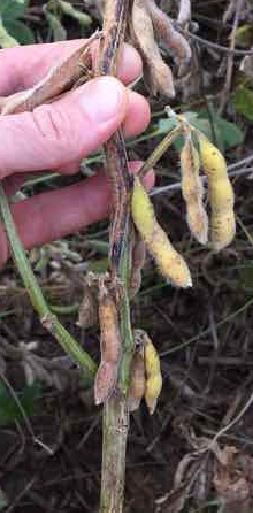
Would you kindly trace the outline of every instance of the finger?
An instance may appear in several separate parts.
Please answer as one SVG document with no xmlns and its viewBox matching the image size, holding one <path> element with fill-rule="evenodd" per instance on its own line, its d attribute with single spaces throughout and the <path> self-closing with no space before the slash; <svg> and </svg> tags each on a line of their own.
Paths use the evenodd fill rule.
<svg viewBox="0 0 253 513">
<path fill-rule="evenodd" d="M 119 126 L 124 118 L 123 130 L 126 137 L 133 136 L 145 129 L 150 121 L 150 110 L 146 100 L 136 93 L 126 91 L 116 79 L 107 77 L 93 80 L 56 102 L 36 108 L 32 113 L 28 112 L 17 115 L 6 116 L 0 117 L 0 177 L 5 177 L 13 172 L 36 171 L 51 169 L 61 169 L 71 166 L 73 162 L 79 162 L 106 141 Z"/>
<path fill-rule="evenodd" d="M 138 93 L 132 92 L 129 96 L 129 100 L 127 113 L 123 125 L 123 133 L 126 138 L 133 137 L 145 131 L 150 121 L 151 114 L 149 105 L 143 96 L 139 95 Z M 58 169 L 59 172 L 63 174 L 72 174 L 76 173 L 80 169 L 81 161 L 79 160 L 65 164 Z"/>
<path fill-rule="evenodd" d="M 14 172 L 33 171 L 58 168 L 63 165 L 80 159 L 92 152 L 109 138 L 121 124 L 127 112 L 128 100 L 129 95 L 126 88 L 116 79 L 109 76 L 92 80 L 56 102 L 36 108 L 31 112 L 25 112 L 21 114 L 0 117 L 0 179 Z"/>
<path fill-rule="evenodd" d="M 61 60 L 66 59 L 72 52 L 83 44 L 85 40 L 74 40 L 72 41 L 65 41 L 12 48 L 0 50 L 1 60 L 0 95 L 8 95 L 31 87 L 44 77 L 50 68 Z M 122 55 L 119 64 L 118 76 L 123 83 L 127 84 L 136 79 L 142 72 L 142 65 L 140 57 L 136 50 L 126 43 L 123 48 Z M 93 55 L 95 60 L 95 52 L 98 42 L 95 41 L 91 46 L 94 50 Z"/>
<path fill-rule="evenodd" d="M 151 116 L 150 106 L 144 97 L 137 93 L 133 92 L 129 95 L 129 100 L 128 107 L 126 115 L 124 119 L 123 128 L 123 133 L 126 138 L 134 137 L 141 133 L 145 131 L 150 122 Z"/>
<path fill-rule="evenodd" d="M 65 188 L 61 190 L 52 191 L 35 196 L 30 199 L 17 203 L 12 206 L 12 211 L 19 235 L 24 245 L 27 249 L 55 240 L 82 229 L 91 224 L 107 217 L 111 200 L 110 186 L 104 175 L 99 174 L 91 178 L 87 179 L 80 183 Z M 1 249 L 0 258 L 0 266 L 7 260 L 9 252 L 6 235 L 2 225 L 0 223 L 0 245 Z M 147 188 L 152 188 L 154 181 L 154 174 L 152 171 L 145 176 L 145 184 Z M 131 170 L 136 173 L 140 167 L 140 163 L 131 163 Z"/>
</svg>

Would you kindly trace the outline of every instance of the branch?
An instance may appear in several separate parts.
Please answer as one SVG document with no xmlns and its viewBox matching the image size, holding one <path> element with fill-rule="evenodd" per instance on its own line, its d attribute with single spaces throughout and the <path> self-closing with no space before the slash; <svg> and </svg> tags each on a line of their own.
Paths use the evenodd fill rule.
<svg viewBox="0 0 253 513">
<path fill-rule="evenodd" d="M 58 341 L 65 352 L 71 356 L 73 360 L 83 368 L 87 374 L 93 377 L 96 371 L 96 365 L 91 358 L 79 345 L 75 340 L 62 325 L 56 316 L 50 311 L 28 260 L 21 242 L 18 236 L 5 192 L 2 184 L 0 182 L 0 207 L 1 213 L 5 226 L 11 249 L 15 261 L 31 300 L 32 305 L 37 312 L 41 321 L 44 326 Z"/>
</svg>

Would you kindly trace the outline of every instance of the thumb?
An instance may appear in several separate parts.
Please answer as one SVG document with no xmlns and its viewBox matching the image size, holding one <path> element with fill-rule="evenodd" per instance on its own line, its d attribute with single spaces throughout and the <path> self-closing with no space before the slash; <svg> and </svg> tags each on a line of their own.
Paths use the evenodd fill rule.
<svg viewBox="0 0 253 513">
<path fill-rule="evenodd" d="M 14 115 L 0 117 L 0 179 L 15 172 L 31 171 L 60 168 L 71 162 L 79 160 L 93 151 L 110 137 L 123 121 L 126 113 L 128 102 L 128 93 L 126 88 L 116 79 L 112 77 L 100 77 L 92 80 L 52 104 L 43 105 L 30 112 Z"/>
</svg>

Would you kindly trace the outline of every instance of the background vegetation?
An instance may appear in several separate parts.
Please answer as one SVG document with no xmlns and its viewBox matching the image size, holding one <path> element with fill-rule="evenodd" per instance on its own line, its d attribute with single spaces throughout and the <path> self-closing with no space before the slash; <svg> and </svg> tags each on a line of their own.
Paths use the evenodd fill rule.
<svg viewBox="0 0 253 513">
<path fill-rule="evenodd" d="M 158 275 L 150 257 L 146 261 L 141 290 L 133 304 L 133 324 L 149 332 L 160 353 L 164 380 L 162 394 L 155 415 L 150 418 L 144 405 L 132 418 L 127 463 L 125 511 L 131 513 L 177 511 L 211 513 L 218 511 L 252 511 L 252 456 L 253 348 L 252 344 L 253 264 L 253 205 L 250 191 L 252 182 L 253 56 L 250 51 L 253 41 L 253 8 L 251 2 L 243 1 L 239 13 L 235 1 L 207 0 L 192 0 L 193 27 L 189 33 L 194 55 L 191 75 L 177 82 L 177 96 L 170 106 L 178 112 L 183 111 L 192 123 L 207 134 L 226 156 L 234 186 L 238 226 L 236 238 L 231 246 L 217 255 L 193 241 L 184 219 L 184 208 L 180 188 L 178 146 L 173 146 L 157 167 L 156 186 L 152 194 L 158 216 L 177 247 L 184 253 L 193 273 L 194 288 L 184 291 L 173 289 Z M 4 511 L 22 513 L 94 511 L 97 507 L 100 488 L 101 410 L 94 407 L 90 383 L 81 380 L 78 371 L 39 324 L 13 265 L 10 260 L 0 274 L 0 507 Z M 82 275 L 87 270 L 103 271 L 106 267 L 107 241 L 107 222 L 102 222 L 68 238 L 30 252 L 30 259 L 51 307 L 66 326 L 99 361 L 99 334 L 96 329 L 83 330 L 76 325 L 78 309 L 82 298 Z M 60 0 L 39 1 L 17 0 L 0 0 L 0 46 L 7 47 L 23 44 L 87 37 L 101 24 L 96 2 L 89 0 L 67 2 Z M 166 100 L 152 99 L 152 122 L 145 134 L 128 142 L 130 158 L 144 160 L 171 126 L 164 110 Z M 27 196 L 75 182 L 99 169 L 103 157 L 99 152 L 88 159 L 80 172 L 73 177 L 61 177 L 54 173 L 32 178 L 23 185 L 21 193 Z M 158 2 L 172 17 L 176 17 L 177 1 Z M 180 494 L 171 493 L 176 468 L 181 483 Z M 202 450 L 203 444 L 217 436 L 217 442 L 208 453 Z M 141 80 L 135 87 L 148 96 Z M 236 48 L 236 52 L 227 52 L 227 47 Z M 237 502 L 245 493 L 245 502 Z"/>
</svg>

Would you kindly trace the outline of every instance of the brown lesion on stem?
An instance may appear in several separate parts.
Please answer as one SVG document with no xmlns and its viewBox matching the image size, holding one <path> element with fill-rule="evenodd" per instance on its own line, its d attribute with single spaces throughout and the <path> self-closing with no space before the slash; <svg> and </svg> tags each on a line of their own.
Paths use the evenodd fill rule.
<svg viewBox="0 0 253 513">
<path fill-rule="evenodd" d="M 118 317 L 119 321 L 118 328 L 118 341 L 121 345 L 122 357 L 116 386 L 114 392 L 104 405 L 102 466 L 100 508 L 100 513 L 121 513 L 123 508 L 124 479 L 125 469 L 125 455 L 129 424 L 129 414 L 126 394 L 127 390 L 126 384 L 129 377 L 130 364 L 133 345 L 130 321 L 128 290 L 128 281 L 130 261 L 129 255 L 131 226 L 130 219 L 130 199 L 133 181 L 129 169 L 127 154 L 121 130 L 118 130 L 105 145 L 106 165 L 112 186 L 113 202 L 110 225 L 109 256 L 109 271 L 112 285 L 119 280 L 122 284 L 122 294 L 117 304 Z M 116 72 L 118 59 L 125 34 L 131 2 L 127 0 L 107 0 L 103 30 L 104 36 L 100 43 L 100 52 L 99 69 L 101 75 L 107 74 L 115 76 Z"/>
</svg>

